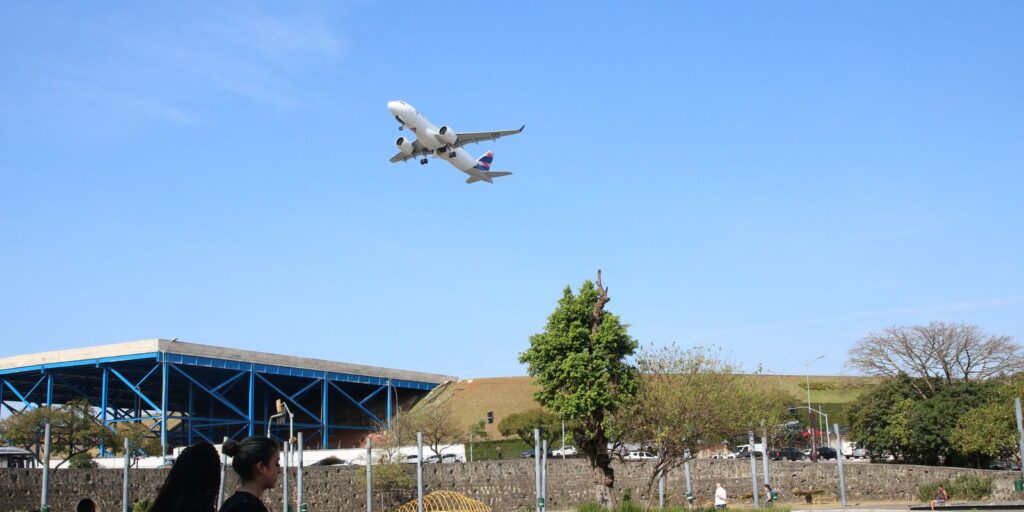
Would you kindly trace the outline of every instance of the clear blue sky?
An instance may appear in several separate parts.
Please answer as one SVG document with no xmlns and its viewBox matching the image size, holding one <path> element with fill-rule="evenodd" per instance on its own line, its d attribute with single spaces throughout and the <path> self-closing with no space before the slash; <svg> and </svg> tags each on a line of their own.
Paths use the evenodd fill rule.
<svg viewBox="0 0 1024 512">
<path fill-rule="evenodd" d="M 872 330 L 933 320 L 964 321 L 1024 341 L 1024 47 L 1022 2 L 498 2 L 450 2 L 440 6 L 361 1 L 294 5 L 195 2 L 187 5 L 4 2 L 0 12 L 0 355 L 158 337 L 474 377 L 525 374 L 516 356 L 543 326 L 565 284 L 578 285 L 602 267 L 616 311 L 642 344 L 715 344 L 749 367 L 802 374 L 802 361 L 824 353 L 813 373 L 841 373 L 849 345 Z M 474 153 L 495 150 L 495 167 L 516 173 L 493 184 L 464 185 L 465 176 L 443 163 L 389 165 L 398 131 L 385 105 L 404 98 L 433 120 L 466 131 L 528 126 L 522 135 L 468 148 Z"/>
</svg>

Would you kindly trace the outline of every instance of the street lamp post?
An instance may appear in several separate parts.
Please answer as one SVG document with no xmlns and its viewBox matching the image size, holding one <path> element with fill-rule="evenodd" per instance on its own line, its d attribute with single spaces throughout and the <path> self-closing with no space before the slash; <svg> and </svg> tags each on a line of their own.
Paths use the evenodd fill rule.
<svg viewBox="0 0 1024 512">
<path fill-rule="evenodd" d="M 813 431 L 813 420 L 810 396 L 809 371 L 809 365 L 825 357 L 825 355 L 821 355 L 805 363 L 806 385 L 806 389 L 808 413 L 808 427 L 811 443 L 811 449 L 810 456 L 812 461 L 816 462 L 817 458 L 815 450 L 815 445 Z"/>
</svg>

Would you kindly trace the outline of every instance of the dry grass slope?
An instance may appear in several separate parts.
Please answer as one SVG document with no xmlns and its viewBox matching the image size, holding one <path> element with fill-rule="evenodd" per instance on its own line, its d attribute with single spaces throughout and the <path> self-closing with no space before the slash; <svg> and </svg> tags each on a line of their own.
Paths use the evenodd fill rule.
<svg viewBox="0 0 1024 512">
<path fill-rule="evenodd" d="M 486 418 L 487 411 L 494 411 L 495 423 L 486 426 L 491 439 L 501 438 L 496 425 L 503 417 L 539 406 L 532 397 L 537 388 L 530 377 L 503 377 L 497 378 L 466 379 L 439 387 L 415 407 L 431 407 L 443 404 L 451 409 L 459 425 L 467 427 L 474 422 Z M 843 404 L 848 403 L 877 383 L 879 379 L 867 377 L 830 376 L 811 376 L 810 381 L 812 403 Z M 794 403 L 802 403 L 806 400 L 805 377 L 786 375 L 757 375 L 752 378 L 762 379 L 766 385 L 776 386 L 794 397 Z"/>
</svg>

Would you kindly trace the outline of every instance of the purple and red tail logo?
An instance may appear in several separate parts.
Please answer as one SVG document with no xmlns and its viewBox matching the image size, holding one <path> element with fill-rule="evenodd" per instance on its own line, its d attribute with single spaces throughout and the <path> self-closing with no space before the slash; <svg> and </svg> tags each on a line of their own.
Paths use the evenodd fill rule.
<svg viewBox="0 0 1024 512">
<path fill-rule="evenodd" d="M 488 151 L 477 160 L 477 165 L 474 166 L 475 169 L 486 171 L 490 169 L 491 164 L 493 161 L 493 156 L 494 156 L 492 151 Z"/>
</svg>

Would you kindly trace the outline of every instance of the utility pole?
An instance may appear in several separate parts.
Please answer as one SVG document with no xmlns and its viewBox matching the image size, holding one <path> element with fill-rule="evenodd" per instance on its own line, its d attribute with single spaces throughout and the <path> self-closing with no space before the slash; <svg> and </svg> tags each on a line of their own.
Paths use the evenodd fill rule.
<svg viewBox="0 0 1024 512">
<path fill-rule="evenodd" d="M 847 504 L 844 473 L 843 458 L 841 451 L 841 442 L 838 422 L 834 426 L 834 430 L 836 438 L 836 445 L 838 470 L 840 494 L 841 506 L 846 508 Z"/>
<path fill-rule="evenodd" d="M 536 502 L 536 512 L 542 512 L 541 481 L 541 464 L 539 452 L 541 447 L 540 442 L 540 430 L 535 428 L 534 433 L 535 446 L 534 448 L 535 470 Z"/>
<path fill-rule="evenodd" d="M 1021 400 L 1019 397 L 1015 399 L 1015 407 L 1016 419 L 1019 436 L 1019 446 L 1020 450 L 1019 455 L 1021 457 L 1021 461 L 1024 461 L 1024 420 L 1022 420 L 1022 411 Z M 1022 479 L 1024 479 L 1024 464 L 1022 464 Z"/>
<path fill-rule="evenodd" d="M 750 456 L 751 475 L 752 483 L 752 494 L 755 509 L 759 508 L 759 500 L 756 473 L 756 452 L 754 451 L 755 439 L 753 431 L 749 431 L 748 434 L 750 449 L 748 452 Z"/>
</svg>

